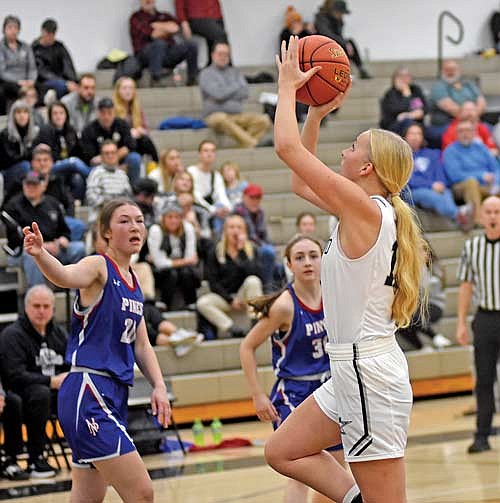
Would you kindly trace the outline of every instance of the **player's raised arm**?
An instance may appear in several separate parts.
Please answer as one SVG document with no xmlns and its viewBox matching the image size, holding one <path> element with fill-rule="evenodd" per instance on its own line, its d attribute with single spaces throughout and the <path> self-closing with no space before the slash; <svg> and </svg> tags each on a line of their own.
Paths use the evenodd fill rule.
<svg viewBox="0 0 500 503">
<path fill-rule="evenodd" d="M 24 238 L 24 250 L 34 258 L 41 271 L 47 279 L 57 286 L 63 288 L 81 289 L 90 287 L 95 282 L 105 274 L 105 265 L 102 257 L 96 256 L 85 257 L 76 264 L 64 265 L 55 257 L 48 252 L 44 247 L 43 237 L 37 223 L 33 222 L 31 228 L 27 226 L 23 228 Z"/>
</svg>

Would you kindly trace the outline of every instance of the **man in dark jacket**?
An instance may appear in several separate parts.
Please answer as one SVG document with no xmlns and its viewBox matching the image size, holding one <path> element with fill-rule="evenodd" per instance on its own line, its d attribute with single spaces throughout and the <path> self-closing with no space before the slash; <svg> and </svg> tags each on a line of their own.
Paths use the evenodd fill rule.
<svg viewBox="0 0 500 503">
<path fill-rule="evenodd" d="M 21 398 L 22 416 L 27 429 L 28 439 L 27 447 L 29 456 L 28 469 L 31 477 L 42 478 L 54 476 L 56 472 L 43 456 L 45 440 L 45 426 L 52 409 L 51 404 L 56 401 L 57 393 L 70 367 L 64 364 L 67 337 L 65 332 L 53 322 L 55 296 L 46 285 L 37 285 L 28 290 L 25 297 L 25 312 L 17 321 L 5 328 L 0 337 L 0 371 L 5 390 Z M 5 449 L 8 460 L 5 467 L 16 463 L 16 455 L 21 452 L 22 444 L 21 422 L 4 421 L 5 441 Z"/>
<path fill-rule="evenodd" d="M 50 89 L 54 90 L 57 98 L 60 98 L 69 92 L 77 91 L 78 87 L 76 73 L 71 56 L 62 42 L 56 40 L 57 24 L 55 20 L 49 18 L 44 21 L 41 26 L 41 36 L 33 42 L 32 47 L 35 59 L 38 74 L 36 86 L 41 97 Z"/>
</svg>

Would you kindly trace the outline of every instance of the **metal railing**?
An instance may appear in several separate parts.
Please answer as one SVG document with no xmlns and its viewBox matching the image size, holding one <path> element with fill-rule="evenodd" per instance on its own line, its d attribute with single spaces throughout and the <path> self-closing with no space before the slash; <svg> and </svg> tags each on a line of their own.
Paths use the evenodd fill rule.
<svg viewBox="0 0 500 503">
<path fill-rule="evenodd" d="M 457 45 L 461 43 L 463 39 L 464 31 L 463 24 L 459 18 L 449 11 L 444 11 L 440 13 L 438 20 L 438 72 L 437 77 L 440 78 L 443 58 L 443 27 L 445 18 L 447 17 L 454 21 L 458 29 L 458 36 L 455 38 L 449 35 L 446 35 L 446 40 L 453 44 Z"/>
</svg>

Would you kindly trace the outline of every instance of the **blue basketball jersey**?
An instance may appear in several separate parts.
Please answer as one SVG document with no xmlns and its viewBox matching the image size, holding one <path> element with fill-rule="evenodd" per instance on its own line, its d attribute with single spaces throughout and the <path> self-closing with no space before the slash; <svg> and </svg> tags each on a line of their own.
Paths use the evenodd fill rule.
<svg viewBox="0 0 500 503">
<path fill-rule="evenodd" d="M 132 385 L 134 373 L 134 345 L 137 327 L 142 320 L 143 312 L 143 294 L 133 272 L 133 286 L 128 285 L 120 273 L 117 265 L 107 256 L 103 255 L 106 261 L 107 271 L 107 281 L 100 295 L 92 305 L 84 308 L 80 306 L 78 291 L 74 304 L 71 335 L 67 345 L 66 360 L 73 366 L 84 367 L 105 372 L 124 384 Z"/>
<path fill-rule="evenodd" d="M 276 332 L 272 337 L 272 362 L 276 376 L 280 378 L 290 378 L 300 376 L 320 374 L 330 370 L 329 358 L 323 346 L 327 341 L 327 334 L 324 320 L 323 307 L 317 310 L 313 310 L 304 305 L 296 295 L 293 287 L 290 283 L 287 288 L 293 300 L 294 306 L 294 313 L 292 325 L 286 333 Z"/>
</svg>

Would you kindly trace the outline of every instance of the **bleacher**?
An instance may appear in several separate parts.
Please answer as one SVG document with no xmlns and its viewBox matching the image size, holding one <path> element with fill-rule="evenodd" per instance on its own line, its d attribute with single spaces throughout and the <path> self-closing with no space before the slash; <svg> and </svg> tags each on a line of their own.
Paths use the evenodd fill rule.
<svg viewBox="0 0 500 503">
<path fill-rule="evenodd" d="M 203 342 L 184 357 L 178 358 L 170 347 L 155 348 L 163 373 L 169 376 L 176 399 L 175 417 L 178 423 L 191 421 L 196 417 L 207 419 L 216 416 L 223 418 L 253 415 L 254 411 L 239 360 L 239 338 Z M 179 148 L 186 166 L 197 161 L 197 145 L 202 139 L 211 138 L 219 144 L 218 161 L 233 160 L 240 165 L 242 176 L 248 181 L 262 185 L 265 193 L 263 204 L 267 217 L 271 239 L 280 248 L 295 232 L 295 216 L 299 211 L 308 210 L 318 215 L 318 229 L 320 238 L 328 238 L 328 216 L 290 192 L 290 172 L 277 157 L 272 146 L 248 150 L 237 149 L 230 139 L 219 137 L 208 130 L 153 131 L 151 136 L 159 150 L 170 147 Z M 433 60 L 373 62 L 369 70 L 375 77 L 371 80 L 355 80 L 350 96 L 340 111 L 321 130 L 318 156 L 333 169 L 338 169 L 341 151 L 360 131 L 377 126 L 379 115 L 379 99 L 390 84 L 390 77 L 396 66 L 403 64 L 409 68 L 418 83 L 422 82 L 424 88 L 429 86 L 437 74 L 437 63 Z M 407 353 L 414 393 L 418 397 L 447 393 L 468 391 L 472 390 L 471 353 L 469 348 L 453 346 L 439 351 Z M 446 288 L 447 298 L 444 316 L 437 326 L 437 331 L 454 340 L 456 321 L 458 283 L 455 277 L 458 260 L 466 236 L 447 220 L 424 212 L 418 212 L 424 229 L 446 272 Z M 198 87 L 178 87 L 154 88 L 140 87 L 139 93 L 149 126 L 154 129 L 163 118 L 176 115 L 199 116 L 201 105 Z M 464 75 L 478 80 L 483 92 L 491 103 L 489 113 L 500 113 L 500 56 L 488 60 L 472 57 L 460 60 Z M 257 359 L 265 389 L 270 390 L 275 379 L 272 372 L 270 345 L 264 344 L 257 352 Z M 261 92 L 276 92 L 276 84 L 252 84 L 247 110 L 262 110 L 258 100 Z M 166 317 L 180 327 L 196 329 L 196 319 L 194 313 L 187 311 L 165 313 Z M 112 71 L 97 71 L 98 96 L 111 96 Z M 16 277 L 5 271 L 5 257 L 0 257 L 1 290 L 16 288 Z M 64 294 L 58 294 L 57 320 L 64 321 L 66 315 Z M 243 68 L 243 74 L 256 73 L 257 68 Z M 7 322 L 15 317 L 15 313 L 4 313 Z M 78 210 L 81 217 L 85 218 L 87 208 L 83 207 Z M 0 127 L 4 127 L 4 118 L 0 118 Z M 273 67 L 265 70 L 275 73 Z M 145 78 L 139 86 L 147 84 Z"/>
</svg>

